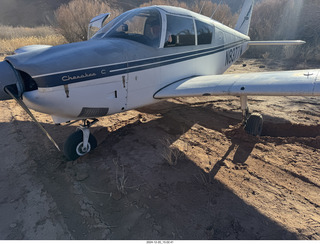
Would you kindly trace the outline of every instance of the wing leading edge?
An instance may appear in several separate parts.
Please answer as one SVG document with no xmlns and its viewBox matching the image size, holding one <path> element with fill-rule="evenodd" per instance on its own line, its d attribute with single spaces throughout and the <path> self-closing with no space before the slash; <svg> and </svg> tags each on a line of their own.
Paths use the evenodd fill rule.
<svg viewBox="0 0 320 244">
<path fill-rule="evenodd" d="M 167 98 L 184 97 L 230 95 L 239 96 L 243 95 L 258 96 L 320 96 L 320 69 L 313 70 L 283 71 L 234 74 L 202 76 L 189 78 L 177 81 L 164 87 L 154 94 L 154 98 L 158 99 Z"/>
</svg>

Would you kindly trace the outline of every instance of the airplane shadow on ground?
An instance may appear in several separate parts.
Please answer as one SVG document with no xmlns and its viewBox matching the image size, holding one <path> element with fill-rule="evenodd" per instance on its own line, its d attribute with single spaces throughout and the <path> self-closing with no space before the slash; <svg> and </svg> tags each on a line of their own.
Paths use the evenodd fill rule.
<svg viewBox="0 0 320 244">
<path fill-rule="evenodd" d="M 103 149 L 108 145 L 113 145 L 122 162 L 128 164 L 133 163 L 135 169 L 128 174 L 135 179 L 132 185 L 148 184 L 144 193 L 133 198 L 142 199 L 152 210 L 151 216 L 156 216 L 162 227 L 160 233 L 160 239 L 204 239 L 298 239 L 295 235 L 262 214 L 253 207 L 248 205 L 241 199 L 214 177 L 230 153 L 237 147 L 233 160 L 238 164 L 244 164 L 257 140 L 242 145 L 240 139 L 232 140 L 232 144 L 220 160 L 215 165 L 209 174 L 212 178 L 209 183 L 201 181 L 202 170 L 191 160 L 186 156 L 179 160 L 177 166 L 173 168 L 155 158 L 159 154 L 154 148 L 158 148 L 159 141 L 146 137 L 151 136 L 150 131 L 159 137 L 171 138 L 171 143 L 180 137 L 194 125 L 194 121 L 207 128 L 220 131 L 228 128 L 230 124 L 236 124 L 240 122 L 226 117 L 213 118 L 217 115 L 207 107 L 201 110 L 184 105 L 169 104 L 170 110 L 163 111 L 161 118 L 145 123 L 138 121 L 109 134 L 101 145 Z M 143 136 L 136 143 L 146 143 L 150 145 L 136 146 L 131 147 L 136 153 L 130 157 L 122 155 L 128 154 L 126 138 L 130 140 L 136 134 Z M 126 232 L 121 230 L 114 232 L 112 239 L 122 239 Z M 144 236 L 141 232 L 132 237 L 139 239 L 148 239 L 154 237 L 151 233 Z M 150 157 L 142 158 L 134 155 L 143 155 L 149 150 L 153 156 L 150 162 Z M 214 123 L 218 119 L 222 119 L 225 123 Z M 128 232 L 126 238 L 132 238 Z M 143 229 L 142 223 L 139 229 Z"/>
<path fill-rule="evenodd" d="M 93 130 L 93 134 L 97 136 L 100 145 L 95 151 L 78 160 L 77 164 L 86 165 L 90 177 L 82 182 L 89 188 L 83 188 L 82 194 L 90 200 L 101 221 L 113 226 L 108 238 L 116 240 L 123 239 L 265 239 L 298 239 L 298 236 L 263 215 L 254 207 L 249 205 L 219 181 L 214 178 L 232 151 L 237 148 L 232 161 L 237 164 L 244 164 L 258 140 L 256 139 L 251 142 L 241 143 L 241 138 L 231 139 L 232 144 L 215 164 L 209 174 L 211 178 L 210 184 L 203 184 L 200 177 L 203 173 L 195 163 L 186 156 L 174 167 L 167 166 L 159 156 L 159 137 L 165 137 L 169 135 L 172 143 L 192 127 L 195 122 L 209 129 L 216 130 L 220 132 L 228 128 L 230 124 L 236 125 L 240 122 L 232 118 L 222 116 L 208 107 L 198 108 L 168 102 L 162 105 L 163 110 L 159 112 L 148 108 L 140 111 L 151 113 L 161 113 L 161 118 L 142 123 L 139 119 L 112 132 L 108 132 L 106 128 L 98 126 Z M 102 239 L 98 231 L 91 231 L 96 224 L 87 224 L 92 222 L 93 217 L 89 215 L 84 215 L 78 200 L 81 196 L 75 194 L 72 188 L 74 181 L 61 176 L 70 171 L 66 164 L 66 159 L 55 151 L 49 141 L 42 143 L 45 139 L 41 133 L 28 138 L 28 131 L 38 130 L 32 122 L 13 121 L 20 134 L 25 133 L 24 140 L 30 155 L 34 155 L 38 171 L 32 175 L 43 182 L 45 191 L 51 195 L 62 215 L 67 216 L 64 220 L 74 239 Z M 113 179 L 118 168 L 111 162 L 117 156 L 126 172 L 129 183 L 133 185 L 140 185 L 139 190 L 128 189 L 125 197 L 114 199 L 107 196 L 94 194 L 85 190 L 90 188 L 108 192 L 116 190 L 117 186 Z M 42 124 L 54 137 L 61 146 L 66 134 L 75 130 L 75 126 L 61 128 L 51 124 Z M 49 162 L 58 166 L 49 170 L 43 165 Z M 2 123 L 0 129 L 5 130 L 9 128 L 9 123 Z M 136 205 L 128 204 L 137 201 Z M 102 165 L 109 164 L 106 169 Z"/>
</svg>

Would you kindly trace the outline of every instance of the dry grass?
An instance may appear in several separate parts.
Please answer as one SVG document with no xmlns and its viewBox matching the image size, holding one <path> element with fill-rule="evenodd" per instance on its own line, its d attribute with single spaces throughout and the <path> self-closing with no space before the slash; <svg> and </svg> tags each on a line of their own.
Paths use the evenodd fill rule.
<svg viewBox="0 0 320 244">
<path fill-rule="evenodd" d="M 43 26 L 31 28 L 27 27 L 14 27 L 10 26 L 0 25 L 0 39 L 4 39 L 8 40 L 16 38 L 25 37 L 44 37 L 57 34 L 56 33 L 56 31 L 51 27 L 47 26 Z"/>
<path fill-rule="evenodd" d="M 16 27 L 6 26 L 0 25 L 0 56 L 9 55 L 13 53 L 17 49 L 24 46 L 41 44 L 44 45 L 51 45 L 53 46 L 63 44 L 67 42 L 62 35 L 56 33 L 52 27 L 44 27 L 46 26 L 40 27 L 31 28 L 23 27 Z"/>
<path fill-rule="evenodd" d="M 8 55 L 12 54 L 15 50 L 21 47 L 29 45 L 36 45 L 40 44 L 45 45 L 51 45 L 53 46 L 62 44 L 66 43 L 66 41 L 64 37 L 56 34 L 57 35 L 50 35 L 42 37 L 31 36 L 27 37 L 19 37 L 11 39 L 0 39 L 0 56 L 4 54 Z"/>
<path fill-rule="evenodd" d="M 161 154 L 161 156 L 169 165 L 173 166 L 177 165 L 178 162 L 181 157 L 182 157 L 183 153 L 177 148 L 173 145 L 172 144 L 169 138 L 164 138 L 160 141 L 163 146 L 163 150 Z"/>
<path fill-rule="evenodd" d="M 129 179 L 125 176 L 125 172 L 124 167 L 123 165 L 119 165 L 119 158 L 115 158 L 114 160 L 113 158 L 113 162 L 116 167 L 116 176 L 115 178 L 116 182 L 117 190 L 124 195 L 128 194 L 127 193 L 126 188 L 128 188 L 127 185 L 127 179 Z M 119 172 L 119 168 L 121 168 L 122 169 L 120 175 Z"/>
</svg>

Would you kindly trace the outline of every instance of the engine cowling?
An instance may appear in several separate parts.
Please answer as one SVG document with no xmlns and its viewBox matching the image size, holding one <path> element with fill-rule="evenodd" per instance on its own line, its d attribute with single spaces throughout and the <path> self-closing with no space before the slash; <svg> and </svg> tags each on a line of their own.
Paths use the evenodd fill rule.
<svg viewBox="0 0 320 244">
<path fill-rule="evenodd" d="M 2 61 L 4 62 L 0 62 L 0 100 L 7 100 L 12 99 L 5 91 L 5 87 L 11 85 L 16 85 L 19 93 L 21 95 L 23 90 L 23 86 L 20 78 L 18 73 L 17 72 L 7 61 Z"/>
</svg>

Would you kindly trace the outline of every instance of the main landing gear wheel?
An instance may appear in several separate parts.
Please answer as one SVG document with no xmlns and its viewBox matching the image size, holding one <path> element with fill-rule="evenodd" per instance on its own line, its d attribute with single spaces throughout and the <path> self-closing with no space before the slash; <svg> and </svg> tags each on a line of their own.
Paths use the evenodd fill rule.
<svg viewBox="0 0 320 244">
<path fill-rule="evenodd" d="M 263 119 L 262 115 L 261 115 L 257 113 L 252 113 L 249 117 L 246 122 L 246 124 L 244 128 L 247 133 L 254 136 L 260 136 L 262 132 L 263 124 Z"/>
<path fill-rule="evenodd" d="M 91 134 L 89 136 L 88 142 L 86 147 L 84 147 L 83 138 L 83 133 L 81 130 L 77 130 L 77 131 L 70 135 L 66 141 L 64 145 L 64 153 L 66 157 L 70 160 L 75 160 L 80 157 L 88 153 L 93 150 L 97 147 L 97 141 L 95 137 Z"/>
<path fill-rule="evenodd" d="M 250 114 L 248 106 L 248 100 L 247 95 L 241 95 L 240 97 L 240 101 L 243 119 L 244 130 L 249 134 L 255 136 L 260 136 L 262 132 L 263 124 L 263 119 L 262 115 L 258 113 L 254 113 Z"/>
</svg>

